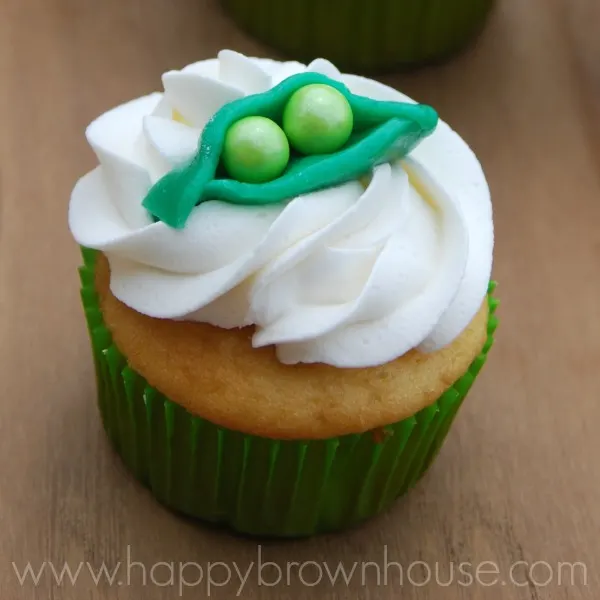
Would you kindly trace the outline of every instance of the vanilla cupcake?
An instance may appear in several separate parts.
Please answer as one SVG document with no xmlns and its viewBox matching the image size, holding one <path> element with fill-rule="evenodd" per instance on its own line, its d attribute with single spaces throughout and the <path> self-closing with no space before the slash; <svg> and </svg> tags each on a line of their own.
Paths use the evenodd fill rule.
<svg viewBox="0 0 600 600">
<path fill-rule="evenodd" d="M 466 144 L 432 110 L 375 81 L 341 73 L 327 60 L 305 65 L 247 58 L 229 50 L 215 58 L 163 75 L 164 90 L 113 109 L 90 124 L 86 135 L 101 164 L 76 184 L 69 208 L 70 229 L 83 250 L 82 295 L 97 371 L 99 407 L 107 433 L 127 465 L 166 505 L 190 515 L 257 535 L 302 536 L 348 527 L 386 508 L 419 479 L 436 455 L 464 398 L 485 361 L 497 322 L 491 283 L 493 231 L 490 195 L 480 164 Z"/>
</svg>

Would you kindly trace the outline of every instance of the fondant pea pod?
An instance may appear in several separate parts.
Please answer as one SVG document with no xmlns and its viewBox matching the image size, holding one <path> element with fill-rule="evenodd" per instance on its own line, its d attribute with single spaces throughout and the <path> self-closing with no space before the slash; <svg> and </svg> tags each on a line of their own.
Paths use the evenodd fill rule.
<svg viewBox="0 0 600 600">
<path fill-rule="evenodd" d="M 187 166 L 168 173 L 152 187 L 142 204 L 156 219 L 174 228 L 183 228 L 194 207 L 203 201 L 218 200 L 245 205 L 273 204 L 361 177 L 379 164 L 404 157 L 437 128 L 438 116 L 434 109 L 425 105 L 375 100 L 353 94 L 344 84 L 317 73 L 302 73 L 288 78 L 267 92 L 241 98 L 223 106 L 206 126 L 200 138 L 198 152 Z M 266 160 L 274 161 L 274 165 L 255 165 L 256 172 L 271 174 L 273 178 L 265 181 L 269 175 L 259 177 L 260 181 L 244 181 L 231 177 L 232 173 L 245 174 L 250 170 L 235 162 L 247 156 L 241 148 L 253 130 L 260 137 L 253 159 L 263 151 Z M 325 121 L 319 133 L 319 115 L 306 114 L 313 106 L 318 114 L 321 100 L 311 101 L 310 96 L 316 92 L 325 95 L 325 110 L 321 116 L 331 114 L 331 127 Z M 310 136 L 311 128 L 317 127 L 316 135 L 332 143 L 313 146 L 305 143 Z M 281 123 L 293 150 L 290 154 L 277 128 Z M 262 117 L 261 127 L 248 125 L 252 117 Z M 337 150 L 318 154 L 310 153 L 313 149 L 318 152 L 324 148 Z M 235 130 L 251 132 L 247 134 L 227 135 Z M 273 121 L 272 126 L 265 127 L 264 118 Z M 328 98 L 325 86 L 332 88 Z"/>
</svg>

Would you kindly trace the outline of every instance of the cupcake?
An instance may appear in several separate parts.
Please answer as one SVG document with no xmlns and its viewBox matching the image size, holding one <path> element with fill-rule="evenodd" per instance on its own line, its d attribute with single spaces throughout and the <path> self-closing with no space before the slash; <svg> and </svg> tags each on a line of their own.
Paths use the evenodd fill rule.
<svg viewBox="0 0 600 600">
<path fill-rule="evenodd" d="M 308 61 L 320 56 L 327 58 L 343 68 L 363 71 L 407 67 L 438 61 L 461 49 L 474 38 L 483 26 L 495 0 L 297 0 L 275 3 L 269 0 L 221 0 L 226 11 L 244 30 L 276 49 L 295 59 Z"/>
<path fill-rule="evenodd" d="M 417 482 L 434 459 L 464 398 L 485 361 L 497 322 L 491 277 L 493 235 L 490 195 L 480 164 L 465 142 L 429 108 L 376 81 L 342 73 L 322 58 L 307 65 L 250 58 L 224 50 L 217 57 L 163 75 L 164 90 L 112 109 L 89 125 L 86 136 L 101 164 L 77 182 L 70 201 L 69 222 L 74 238 L 82 248 L 81 293 L 97 374 L 99 411 L 108 436 L 128 467 L 164 504 L 183 513 L 254 535 L 305 536 L 348 527 L 382 511 Z"/>
</svg>

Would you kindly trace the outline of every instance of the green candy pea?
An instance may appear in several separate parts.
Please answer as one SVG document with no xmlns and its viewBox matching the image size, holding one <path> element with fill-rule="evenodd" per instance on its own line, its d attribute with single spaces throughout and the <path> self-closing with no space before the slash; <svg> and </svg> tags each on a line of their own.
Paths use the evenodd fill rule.
<svg viewBox="0 0 600 600">
<path fill-rule="evenodd" d="M 225 136 L 222 157 L 223 165 L 230 176 L 239 181 L 249 183 L 262 183 L 270 181 L 280 176 L 285 169 L 289 161 L 290 151 L 288 140 L 283 130 L 273 120 L 260 116 L 251 116 L 239 120 L 230 127 Z"/>
<path fill-rule="evenodd" d="M 288 138 L 290 144 L 296 151 L 307 155 L 332 153 L 341 149 L 348 140 L 352 132 L 354 119 L 351 107 L 345 96 L 333 87 L 325 84 L 311 84 L 301 88 L 292 94 L 284 109 L 283 118 L 283 129 Z"/>
</svg>

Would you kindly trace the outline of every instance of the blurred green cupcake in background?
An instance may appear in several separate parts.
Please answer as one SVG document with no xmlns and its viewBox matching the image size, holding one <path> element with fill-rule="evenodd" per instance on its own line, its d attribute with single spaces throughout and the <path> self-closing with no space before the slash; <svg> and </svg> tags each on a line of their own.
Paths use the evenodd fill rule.
<svg viewBox="0 0 600 600">
<path fill-rule="evenodd" d="M 263 0 L 222 0 L 223 6 L 239 25 L 247 32 L 292 58 L 306 62 L 318 57 L 329 59 L 339 67 L 348 70 L 381 70 L 397 67 L 408 67 L 440 60 L 463 48 L 481 29 L 495 0 L 289 0 L 283 1 Z"/>
</svg>

